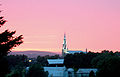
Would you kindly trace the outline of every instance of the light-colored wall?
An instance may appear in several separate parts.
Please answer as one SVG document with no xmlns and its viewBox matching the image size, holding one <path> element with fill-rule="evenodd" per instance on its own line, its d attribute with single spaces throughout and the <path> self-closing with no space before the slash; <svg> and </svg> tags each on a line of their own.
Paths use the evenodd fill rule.
<svg viewBox="0 0 120 77">
<path fill-rule="evenodd" d="M 49 74 L 48 77 L 52 77 L 50 76 L 55 77 L 64 77 L 64 75 L 66 68 L 64 67 L 44 67 L 44 71 L 48 71 Z"/>
</svg>

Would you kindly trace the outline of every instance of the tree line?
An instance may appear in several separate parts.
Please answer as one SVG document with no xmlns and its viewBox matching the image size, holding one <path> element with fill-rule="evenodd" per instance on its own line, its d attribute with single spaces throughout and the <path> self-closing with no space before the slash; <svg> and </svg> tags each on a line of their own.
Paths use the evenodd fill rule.
<svg viewBox="0 0 120 77">
<path fill-rule="evenodd" d="M 89 52 L 87 54 L 83 53 L 69 54 L 67 54 L 64 58 L 64 64 L 66 67 L 67 68 L 74 68 L 75 72 L 76 71 L 80 68 L 97 68 L 98 70 L 96 76 L 97 77 L 119 77 L 120 69 L 119 70 L 120 66 L 120 52 L 114 52 L 106 50 L 103 51 L 99 53 Z M 34 57 L 33 62 L 29 62 L 29 58 L 31 60 L 33 59 L 26 57 L 28 56 L 22 55 L 8 55 L 10 56 L 6 56 L 6 63 L 4 63 L 8 65 L 8 67 L 5 67 L 10 71 L 8 72 L 7 73 L 7 77 L 35 77 L 33 76 L 38 77 L 47 77 L 48 73 L 49 72 L 44 72 L 44 71 L 43 67 L 48 65 L 47 59 L 55 59 L 62 58 L 62 57 L 58 55 L 50 56 L 49 55 L 43 56 L 39 56 L 35 59 Z M 29 71 L 27 74 L 26 70 L 26 67 L 30 67 Z"/>
<path fill-rule="evenodd" d="M 74 68 L 76 71 L 80 68 L 97 68 L 98 70 L 96 76 L 97 77 L 120 77 L 120 68 L 119 70 L 120 66 L 120 52 L 114 52 L 107 50 L 103 50 L 103 51 L 99 53 L 89 52 L 87 54 L 83 53 L 70 54 L 66 55 L 64 59 L 65 59 L 65 66 L 68 68 Z"/>
</svg>

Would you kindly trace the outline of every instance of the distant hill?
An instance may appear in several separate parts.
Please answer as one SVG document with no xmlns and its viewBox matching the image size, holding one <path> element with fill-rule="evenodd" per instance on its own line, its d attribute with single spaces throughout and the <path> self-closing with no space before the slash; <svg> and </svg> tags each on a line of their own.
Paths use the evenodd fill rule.
<svg viewBox="0 0 120 77">
<path fill-rule="evenodd" d="M 35 58 L 40 55 L 40 56 L 51 55 L 49 56 L 57 55 L 57 53 L 50 52 L 46 51 L 13 51 L 15 52 L 10 52 L 9 55 L 18 55 L 16 54 L 20 55 L 24 54 L 25 55 L 29 57 L 29 58 L 33 58 L 34 57 Z"/>
</svg>

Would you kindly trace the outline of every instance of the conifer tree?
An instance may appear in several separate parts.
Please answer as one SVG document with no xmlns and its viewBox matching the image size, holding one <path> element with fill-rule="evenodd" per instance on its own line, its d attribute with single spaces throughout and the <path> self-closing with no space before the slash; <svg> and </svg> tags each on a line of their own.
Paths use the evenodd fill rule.
<svg viewBox="0 0 120 77">
<path fill-rule="evenodd" d="M 22 35 L 20 35 L 16 37 L 13 35 L 17 32 L 16 31 L 12 31 L 6 30 L 5 31 L 0 33 L 0 58 L 2 58 L 2 57 L 7 55 L 13 48 L 21 44 L 22 42 L 23 44 L 23 40 L 21 39 L 23 39 Z M 6 21 L 1 15 L 0 20 L 0 27 L 2 27 L 6 22 Z"/>
<path fill-rule="evenodd" d="M 23 39 L 22 35 L 16 36 L 15 38 L 14 33 L 15 35 L 16 31 L 12 31 L 6 30 L 2 32 L 1 30 L 0 35 L 0 77 L 6 77 L 6 76 L 9 72 L 10 71 L 9 68 L 8 62 L 6 58 L 6 56 L 7 56 L 10 51 L 11 53 L 11 51 L 14 47 L 19 46 L 22 42 L 23 44 L 23 40 L 21 39 Z M 5 21 L 4 17 L 0 16 L 0 28 L 6 23 L 6 19 Z"/>
</svg>

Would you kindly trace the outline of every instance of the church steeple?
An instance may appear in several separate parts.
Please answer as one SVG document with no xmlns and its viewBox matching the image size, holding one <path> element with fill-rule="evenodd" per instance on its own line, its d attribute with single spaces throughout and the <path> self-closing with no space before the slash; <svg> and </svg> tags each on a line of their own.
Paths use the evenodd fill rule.
<svg viewBox="0 0 120 77">
<path fill-rule="evenodd" d="M 86 52 L 87 54 L 88 50 L 86 47 Z"/>
<path fill-rule="evenodd" d="M 63 45 L 63 49 L 66 49 L 67 48 L 66 39 L 66 34 L 64 34 L 64 38 Z"/>
<path fill-rule="evenodd" d="M 64 38 L 63 42 L 62 55 L 64 58 L 66 51 L 67 53 L 67 45 L 66 38 L 66 34 L 64 32 Z"/>
</svg>

